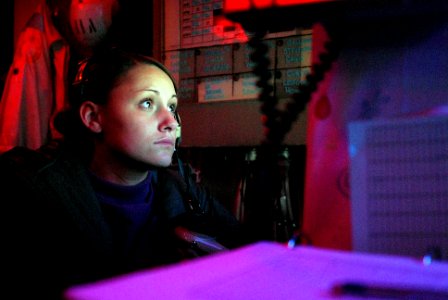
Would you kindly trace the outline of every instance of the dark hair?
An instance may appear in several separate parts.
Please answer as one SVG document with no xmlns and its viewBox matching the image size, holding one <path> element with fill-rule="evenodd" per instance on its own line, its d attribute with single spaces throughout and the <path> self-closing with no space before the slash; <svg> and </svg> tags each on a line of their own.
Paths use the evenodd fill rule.
<svg viewBox="0 0 448 300">
<path fill-rule="evenodd" d="M 171 78 L 177 92 L 176 83 L 170 72 L 163 64 L 151 57 L 136 53 L 123 50 L 116 47 L 105 48 L 98 50 L 90 57 L 79 62 L 78 66 L 78 70 L 73 83 L 69 88 L 69 107 L 65 110 L 57 114 L 54 121 L 54 127 L 64 136 L 64 140 L 75 141 L 82 143 L 87 142 L 83 139 L 88 139 L 93 135 L 82 122 L 79 116 L 79 109 L 82 103 L 86 101 L 91 101 L 98 104 L 106 104 L 111 90 L 115 85 L 119 79 L 134 67 L 140 64 L 146 64 L 156 66 L 167 74 Z"/>
</svg>

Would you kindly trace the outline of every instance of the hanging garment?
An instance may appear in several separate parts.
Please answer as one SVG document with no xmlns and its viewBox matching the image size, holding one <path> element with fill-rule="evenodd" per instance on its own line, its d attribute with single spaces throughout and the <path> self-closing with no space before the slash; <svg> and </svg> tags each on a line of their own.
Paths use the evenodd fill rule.
<svg viewBox="0 0 448 300">
<path fill-rule="evenodd" d="M 43 0 L 20 34 L 17 43 L 12 64 L 8 72 L 0 105 L 0 153 L 16 146 L 24 146 L 34 149 L 38 148 L 50 139 L 59 136 L 52 126 L 51 121 L 56 112 L 62 109 L 67 101 L 67 91 L 66 82 L 70 51 L 69 46 L 62 37 L 52 22 L 50 11 Z"/>
</svg>

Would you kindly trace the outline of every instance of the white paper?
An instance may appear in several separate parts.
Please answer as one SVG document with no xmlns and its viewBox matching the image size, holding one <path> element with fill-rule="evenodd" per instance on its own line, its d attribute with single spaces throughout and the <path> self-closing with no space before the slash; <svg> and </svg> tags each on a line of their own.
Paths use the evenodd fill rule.
<svg viewBox="0 0 448 300">
<path fill-rule="evenodd" d="M 353 236 L 353 246 L 355 250 L 376 253 L 386 253 L 422 257 L 429 247 L 439 247 L 443 256 L 448 256 L 448 116 L 438 115 L 375 121 L 356 122 L 349 124 L 349 130 L 351 174 L 351 204 Z"/>
<path fill-rule="evenodd" d="M 405 257 L 377 255 L 328 250 L 301 246 L 291 249 L 283 245 L 272 242 L 260 242 L 240 249 L 221 253 L 164 268 L 136 273 L 88 285 L 73 287 L 66 292 L 67 300 L 109 300 L 174 299 L 178 300 L 225 299 L 245 300 L 258 299 L 332 299 L 336 297 L 330 292 L 334 285 L 341 282 L 354 281 L 369 284 L 386 284 L 401 287 L 414 287 L 425 288 L 448 293 L 448 264 L 441 263 L 425 266 L 418 260 Z"/>
</svg>

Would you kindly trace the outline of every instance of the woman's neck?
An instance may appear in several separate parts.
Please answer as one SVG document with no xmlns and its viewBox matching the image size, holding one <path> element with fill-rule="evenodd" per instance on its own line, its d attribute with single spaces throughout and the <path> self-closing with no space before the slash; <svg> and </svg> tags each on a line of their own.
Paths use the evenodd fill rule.
<svg viewBox="0 0 448 300">
<path fill-rule="evenodd" d="M 149 171 L 149 167 L 147 168 L 142 167 L 142 165 L 136 162 L 124 161 L 126 159 L 120 159 L 115 156 L 108 155 L 103 153 L 95 153 L 90 163 L 89 167 L 90 171 L 100 178 L 106 181 L 117 184 L 124 185 L 134 185 L 139 183 L 146 179 Z M 134 165 L 136 167 L 131 167 Z"/>
</svg>

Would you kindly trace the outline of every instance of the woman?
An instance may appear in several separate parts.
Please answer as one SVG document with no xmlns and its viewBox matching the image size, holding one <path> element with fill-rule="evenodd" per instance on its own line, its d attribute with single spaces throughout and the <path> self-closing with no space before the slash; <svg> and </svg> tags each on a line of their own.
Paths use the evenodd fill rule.
<svg viewBox="0 0 448 300">
<path fill-rule="evenodd" d="M 18 298 L 29 296 L 45 299 L 60 298 L 63 290 L 69 286 L 96 280 L 141 269 L 177 262 L 189 255 L 202 255 L 201 249 L 194 250 L 178 236 L 188 239 L 191 235 L 185 229 L 215 237 L 217 242 L 204 250 L 217 249 L 222 245 L 231 248 L 244 244 L 239 237 L 239 225 L 235 218 L 207 193 L 186 176 L 182 177 L 183 172 L 175 172 L 170 168 L 176 144 L 176 133 L 180 126 L 177 111 L 178 100 L 174 81 L 165 67 L 153 59 L 114 48 L 102 51 L 81 64 L 73 88 L 70 107 L 56 117 L 55 126 L 64 136 L 63 142 L 55 142 L 36 151 L 18 147 L 2 155 L 0 159 L 0 181 L 4 206 L 1 219 L 6 223 L 2 228 L 3 245 L 6 249 L 4 274 L 8 279 L 7 285 Z"/>
</svg>

